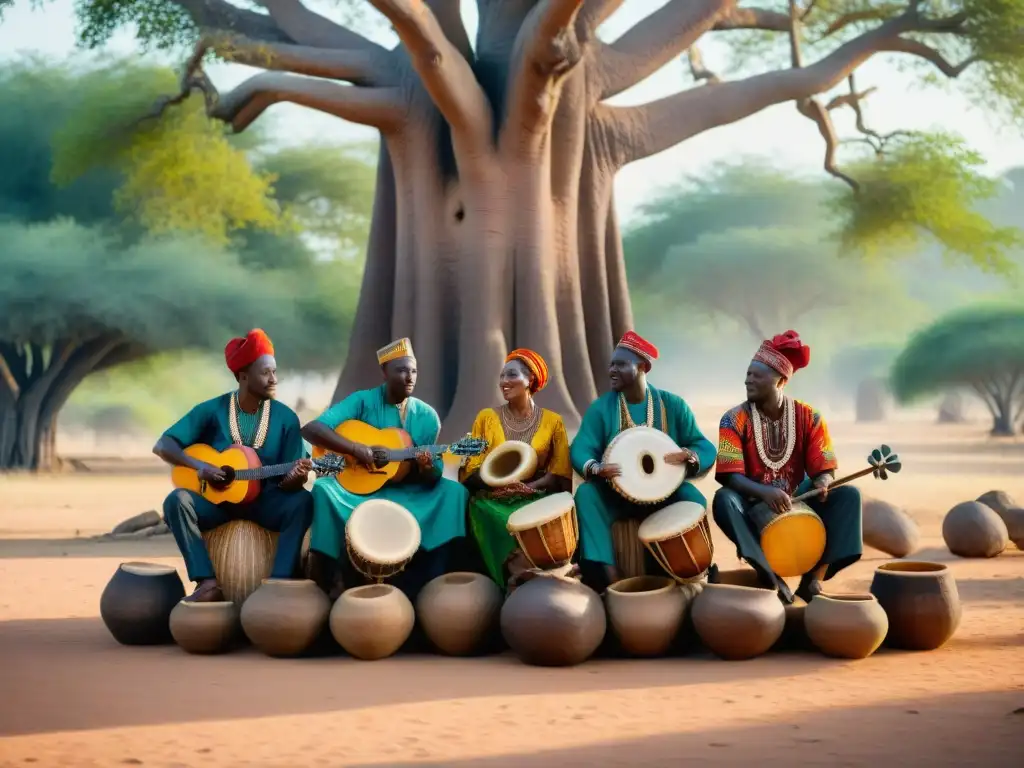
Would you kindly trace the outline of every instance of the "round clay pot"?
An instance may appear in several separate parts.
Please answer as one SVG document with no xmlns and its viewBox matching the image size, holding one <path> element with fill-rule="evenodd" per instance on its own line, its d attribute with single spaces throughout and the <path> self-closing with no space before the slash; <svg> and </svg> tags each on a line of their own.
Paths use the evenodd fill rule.
<svg viewBox="0 0 1024 768">
<path fill-rule="evenodd" d="M 956 555 L 967 558 L 987 558 L 996 556 L 1006 549 L 1009 538 L 1007 528 L 1002 518 L 986 505 L 975 501 L 969 501 L 954 506 L 947 514 L 943 521 L 942 528 L 943 539 L 951 552 Z"/>
<path fill-rule="evenodd" d="M 852 659 L 863 659 L 874 653 L 884 640 L 889 626 L 886 613 L 873 595 L 830 595 L 820 594 L 813 597 L 804 614 L 805 629 L 810 640 L 824 655 Z"/>
<path fill-rule="evenodd" d="M 608 622 L 624 651 L 632 656 L 649 657 L 664 655 L 670 649 L 680 630 L 690 598 L 673 579 L 666 577 L 640 576 L 621 580 L 609 586 L 604 596 Z"/>
<path fill-rule="evenodd" d="M 920 543 L 920 532 L 917 525 L 907 513 L 891 504 L 880 500 L 872 499 L 863 501 L 862 512 L 863 516 L 862 531 L 863 543 L 893 557 L 902 558 L 917 550 Z"/>
<path fill-rule="evenodd" d="M 1007 528 L 1009 540 L 1013 541 L 1018 548 L 1024 549 L 1024 509 L 1020 508 L 1012 498 L 1004 491 L 995 490 L 984 493 L 977 501 L 992 509 L 1003 521 Z"/>
<path fill-rule="evenodd" d="M 125 645 L 144 645 L 167 644 L 173 641 L 169 626 L 169 617 L 174 608 L 185 595 L 184 586 L 175 568 L 169 566 L 138 562 L 128 562 L 120 565 L 102 593 L 100 601 L 100 615 L 106 627 L 118 642 Z"/>
<path fill-rule="evenodd" d="M 180 601 L 171 613 L 169 621 L 170 631 L 175 642 L 186 652 L 196 654 L 214 654 L 226 652 L 238 638 L 240 626 L 238 609 L 233 602 L 196 602 Z"/>
<path fill-rule="evenodd" d="M 708 584 L 694 602 L 692 613 L 695 629 L 702 641 L 713 653 L 727 660 L 740 660 L 752 658 L 769 650 L 781 636 L 785 623 L 785 609 L 774 590 L 722 584 Z"/>
<path fill-rule="evenodd" d="M 415 613 L 412 603 L 402 591 L 392 585 L 382 584 L 374 584 L 348 589 L 339 597 L 331 611 L 329 623 L 331 632 L 337 642 L 353 657 L 364 660 L 376 660 L 388 657 L 397 652 L 411 634 L 415 621 Z"/>
<path fill-rule="evenodd" d="M 1004 522 L 1006 523 L 1009 537 L 1019 549 L 1024 549 L 1024 508 L 1010 508 L 1003 516 Z"/>
<path fill-rule="evenodd" d="M 962 609 L 955 580 L 949 568 L 942 564 L 926 562 L 904 561 L 883 564 L 876 569 L 870 591 L 875 596 L 888 617 L 889 629 L 885 641 L 888 646 L 910 650 L 932 650 L 941 646 L 954 634 L 961 620 Z"/>
<path fill-rule="evenodd" d="M 427 638 L 442 653 L 454 656 L 464 656 L 477 652 L 493 635 L 498 626 L 502 597 L 501 591 L 491 579 L 480 574 L 467 572 L 459 572 L 442 575 L 429 582 L 419 593 L 416 604 L 416 614 Z"/>
<path fill-rule="evenodd" d="M 278 534 L 267 530 L 250 520 L 234 520 L 203 533 L 203 536 L 216 578 L 226 600 L 242 606 L 270 575 L 276 551 Z"/>
<path fill-rule="evenodd" d="M 991 490 L 978 497 L 976 501 L 988 507 L 997 513 L 1001 517 L 1009 510 L 1018 506 L 1015 502 L 1005 491 L 997 490 Z"/>
<path fill-rule="evenodd" d="M 756 571 L 752 568 L 748 567 L 740 567 L 740 568 L 725 570 L 720 570 L 718 576 L 718 583 L 739 586 L 743 586 L 753 588 L 764 588 L 760 582 Z"/>
<path fill-rule="evenodd" d="M 241 624 L 246 636 L 261 651 L 269 656 L 284 657 L 300 655 L 312 645 L 325 624 L 330 607 L 327 597 L 310 579 L 265 579 L 260 587 L 243 603 L 240 614 Z"/>
<path fill-rule="evenodd" d="M 502 608 L 500 620 L 502 634 L 512 650 L 524 663 L 542 666 L 570 666 L 582 663 L 594 653 L 604 638 L 607 626 L 605 610 L 600 597 L 591 589 L 574 580 L 539 575 L 520 586 L 508 597 Z"/>
</svg>

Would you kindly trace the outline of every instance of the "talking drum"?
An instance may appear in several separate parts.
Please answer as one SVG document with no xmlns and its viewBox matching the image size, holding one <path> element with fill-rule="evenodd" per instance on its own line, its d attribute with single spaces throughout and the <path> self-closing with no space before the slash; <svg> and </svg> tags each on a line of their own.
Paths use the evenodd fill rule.
<svg viewBox="0 0 1024 768">
<path fill-rule="evenodd" d="M 421 532 L 417 520 L 406 508 L 393 502 L 379 499 L 370 499 L 358 505 L 353 511 L 345 527 L 346 548 L 349 558 L 355 569 L 368 578 L 380 581 L 399 573 L 407 566 L 420 546 Z"/>
<path fill-rule="evenodd" d="M 647 517 L 639 526 L 638 537 L 665 571 L 679 580 L 692 580 L 704 575 L 713 563 L 714 549 L 706 508 L 701 504 L 690 501 L 682 501 L 670 505 Z"/>
<path fill-rule="evenodd" d="M 619 465 L 622 474 L 609 482 L 618 494 L 629 501 L 639 504 L 655 504 L 665 500 L 680 487 L 686 477 L 685 465 L 670 465 L 664 459 L 666 454 L 679 452 L 680 448 L 666 433 L 653 428 L 642 426 L 621 431 L 610 443 L 603 456 L 603 463 Z"/>
<path fill-rule="evenodd" d="M 568 492 L 559 492 L 525 505 L 511 514 L 507 522 L 507 529 L 516 539 L 519 546 L 533 567 L 541 569 L 556 568 L 568 564 L 576 551 L 579 537 L 578 524 L 573 495 Z"/>
<path fill-rule="evenodd" d="M 512 440 L 502 443 L 490 451 L 480 467 L 479 475 L 481 480 L 490 487 L 501 487 L 520 482 L 527 482 L 537 470 L 538 456 L 534 448 L 526 442 Z"/>
<path fill-rule="evenodd" d="M 794 502 L 790 511 L 771 517 L 760 529 L 760 543 L 767 562 L 774 573 L 781 577 L 802 576 L 810 571 L 821 561 L 826 545 L 826 532 L 821 518 L 802 502 Z"/>
</svg>

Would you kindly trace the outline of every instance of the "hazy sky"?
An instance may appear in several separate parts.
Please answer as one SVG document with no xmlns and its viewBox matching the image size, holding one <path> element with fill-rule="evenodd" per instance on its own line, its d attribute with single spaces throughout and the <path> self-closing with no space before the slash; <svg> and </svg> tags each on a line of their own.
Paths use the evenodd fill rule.
<svg viewBox="0 0 1024 768">
<path fill-rule="evenodd" d="M 727 159 L 749 154 L 764 155 L 801 173 L 815 173 L 821 168 L 822 146 L 815 124 L 797 114 L 792 103 L 767 110 L 742 122 L 714 130 L 656 156 L 623 169 L 616 182 L 619 211 L 626 216 L 654 190 Z M 858 71 L 858 87 L 881 86 L 869 99 L 868 118 L 873 128 L 884 131 L 898 128 L 937 129 L 959 133 L 987 158 L 991 172 L 999 172 L 1013 165 L 1024 165 L 1024 138 L 1019 131 L 1002 131 L 989 123 L 983 111 L 948 89 L 926 89 L 892 69 L 892 56 L 877 57 Z M 0 25 L 0 60 L 28 52 L 63 57 L 75 52 L 74 0 L 52 0 L 41 10 L 33 10 L 31 0 L 18 0 Z M 273 116 L 276 136 L 289 143 L 309 139 L 344 141 L 375 138 L 375 131 L 292 105 L 277 105 L 267 113 Z M 660 98 L 692 85 L 683 64 L 676 61 L 613 101 L 620 104 L 634 104 Z M 658 0 L 629 0 L 602 28 L 602 37 L 611 40 L 641 17 L 665 3 Z M 209 73 L 222 90 L 248 77 L 255 70 L 237 65 L 220 65 Z M 120 34 L 107 50 L 122 54 L 136 51 L 131 34 Z M 724 60 L 724 52 L 710 44 L 704 47 L 705 60 L 712 69 Z M 476 21 L 475 3 L 466 1 L 464 15 L 472 37 Z M 316 2 L 309 5 L 330 15 L 329 3 Z M 388 31 L 374 36 L 380 43 L 394 39 Z M 840 127 L 849 126 L 849 114 L 836 121 Z"/>
</svg>

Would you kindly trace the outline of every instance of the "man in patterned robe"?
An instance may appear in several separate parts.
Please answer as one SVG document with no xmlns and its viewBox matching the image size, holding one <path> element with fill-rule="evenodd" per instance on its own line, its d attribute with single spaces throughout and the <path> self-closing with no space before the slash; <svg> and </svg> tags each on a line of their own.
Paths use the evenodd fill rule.
<svg viewBox="0 0 1024 768">
<path fill-rule="evenodd" d="M 820 562 L 803 577 L 795 594 L 807 602 L 822 589 L 821 583 L 860 559 L 862 552 L 861 499 L 857 487 L 845 486 L 829 489 L 838 465 L 826 423 L 815 409 L 786 395 L 783 389 L 796 371 L 808 366 L 811 351 L 793 330 L 763 342 L 746 371 L 746 402 L 728 411 L 721 419 L 716 476 L 722 486 L 713 499 L 713 516 L 717 524 L 737 547 L 738 554 L 756 570 L 763 584 L 776 588 L 783 602 L 793 603 L 793 594 L 783 580 L 771 571 L 760 544 L 759 531 L 765 520 L 751 520 L 751 510 L 766 512 L 769 518 L 792 509 L 791 497 L 817 487 L 821 494 L 805 501 L 822 520 L 826 531 L 826 547 Z"/>
</svg>

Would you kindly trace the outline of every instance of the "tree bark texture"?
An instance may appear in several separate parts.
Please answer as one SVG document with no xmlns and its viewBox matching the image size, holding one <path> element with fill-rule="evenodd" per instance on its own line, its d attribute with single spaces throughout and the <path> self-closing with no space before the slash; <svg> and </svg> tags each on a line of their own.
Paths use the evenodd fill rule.
<svg viewBox="0 0 1024 768">
<path fill-rule="evenodd" d="M 59 412 L 75 389 L 91 373 L 103 367 L 125 361 L 127 346 L 115 337 L 103 337 L 84 341 L 62 340 L 48 346 L 0 342 L 0 470 L 52 470 L 59 464 L 56 453 L 56 425 Z"/>
<path fill-rule="evenodd" d="M 777 103 L 806 98 L 834 87 L 875 52 L 899 50 L 900 34 L 917 30 L 913 19 L 900 17 L 844 44 L 812 65 L 699 87 L 638 107 L 612 107 L 603 101 L 631 87 L 684 52 L 704 33 L 756 28 L 788 34 L 789 15 L 735 8 L 735 0 L 671 0 L 611 44 L 597 39 L 596 28 L 621 5 L 621 0 L 477 0 L 480 26 L 472 48 L 461 20 L 460 0 L 368 0 L 390 21 L 402 44 L 390 51 L 304 7 L 299 0 L 259 0 L 267 15 L 237 9 L 222 0 L 174 0 L 193 18 L 203 35 L 182 79 L 183 93 L 199 87 L 210 97 L 211 113 L 242 131 L 273 103 L 291 102 L 377 128 L 382 138 L 374 210 L 365 271 L 348 354 L 333 400 L 381 381 L 374 351 L 397 337 L 410 336 L 419 362 L 418 396 L 437 407 L 448 438 L 466 431 L 479 409 L 500 401 L 496 381 L 506 353 L 516 347 L 532 347 L 549 362 L 550 383 L 537 402 L 562 414 L 570 430 L 579 424 L 580 414 L 607 385 L 605 371 L 615 342 L 634 323 L 612 190 L 616 172 L 626 164 L 653 155 L 706 130 L 741 119 Z M 199 69 L 200 55 L 211 49 L 224 59 L 266 69 L 227 94 L 216 94 Z"/>
</svg>

